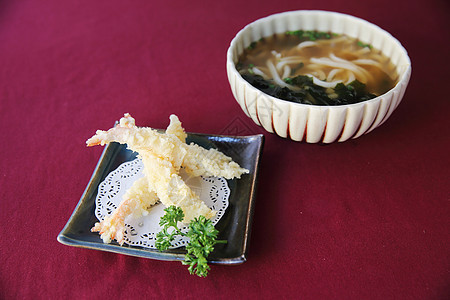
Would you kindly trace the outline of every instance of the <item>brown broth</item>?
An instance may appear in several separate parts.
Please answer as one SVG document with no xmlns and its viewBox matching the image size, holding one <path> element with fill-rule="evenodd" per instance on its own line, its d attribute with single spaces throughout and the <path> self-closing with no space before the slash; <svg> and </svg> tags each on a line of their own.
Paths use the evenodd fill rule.
<svg viewBox="0 0 450 300">
<path fill-rule="evenodd" d="M 296 36 L 283 33 L 261 39 L 245 50 L 239 58 L 238 68 L 241 74 L 252 73 L 262 71 L 266 80 L 274 81 L 273 74 L 267 64 L 270 62 L 275 66 L 288 57 L 295 57 L 299 59 L 287 65 L 288 69 L 283 66 L 276 70 L 281 80 L 287 77 L 294 77 L 300 75 L 312 75 L 321 80 L 327 82 L 343 81 L 344 84 L 348 84 L 351 77 L 350 72 L 354 74 L 355 79 L 365 84 L 368 92 L 378 96 L 392 89 L 397 82 L 398 76 L 394 65 L 390 62 L 389 58 L 385 56 L 378 50 L 368 46 L 361 46 L 357 39 L 342 35 L 334 36 L 329 39 L 322 39 L 314 41 L 316 45 L 300 49 L 296 46 L 305 41 Z M 362 64 L 357 64 L 356 71 L 349 71 L 340 67 L 319 65 L 313 61 L 317 59 L 329 61 L 333 64 L 339 64 L 340 59 L 347 60 L 346 65 L 350 65 L 349 61 L 360 60 L 370 60 L 376 62 L 377 66 Z M 330 72 L 337 72 L 335 76 L 329 77 Z M 331 71 L 337 69 L 341 71 Z"/>
</svg>

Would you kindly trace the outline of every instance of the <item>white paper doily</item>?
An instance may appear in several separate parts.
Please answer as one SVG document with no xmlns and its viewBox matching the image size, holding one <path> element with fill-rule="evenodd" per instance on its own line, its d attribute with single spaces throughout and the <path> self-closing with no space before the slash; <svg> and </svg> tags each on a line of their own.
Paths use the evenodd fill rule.
<svg viewBox="0 0 450 300">
<path fill-rule="evenodd" d="M 144 166 L 141 159 L 135 159 L 135 160 L 123 163 L 115 170 L 108 174 L 104 181 L 100 183 L 95 203 L 96 203 L 95 215 L 99 220 L 103 221 L 105 217 L 113 213 L 122 200 L 122 196 L 132 185 L 134 181 L 144 176 L 143 171 Z M 227 182 L 224 178 L 216 177 L 194 177 L 190 176 L 181 169 L 180 175 L 186 183 L 205 203 L 210 208 L 216 211 L 216 215 L 211 220 L 214 225 L 220 220 L 228 206 L 228 200 L 230 192 Z M 161 230 L 159 223 L 160 217 L 164 215 L 165 205 L 158 203 L 149 210 L 148 215 L 137 218 L 129 215 L 125 220 L 126 232 L 125 230 L 124 242 L 129 245 L 138 246 L 155 249 L 156 234 Z M 172 243 L 175 248 L 187 245 L 187 238 L 178 236 Z M 185 226 L 181 230 L 186 233 L 189 227 Z"/>
</svg>

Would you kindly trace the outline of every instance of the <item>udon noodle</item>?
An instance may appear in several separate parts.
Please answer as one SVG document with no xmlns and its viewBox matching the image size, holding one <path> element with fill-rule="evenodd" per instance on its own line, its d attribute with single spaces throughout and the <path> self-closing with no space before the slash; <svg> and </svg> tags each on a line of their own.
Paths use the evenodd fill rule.
<svg viewBox="0 0 450 300">
<path fill-rule="evenodd" d="M 360 102 L 384 94 L 396 84 L 398 77 L 395 67 L 380 51 L 355 39 L 348 36 L 314 32 L 317 35 L 307 35 L 302 30 L 269 36 L 251 44 L 240 57 L 236 66 L 243 77 L 253 85 L 267 93 L 282 99 L 308 104 L 323 105 L 337 105 Z M 349 97 L 352 93 L 356 97 Z"/>
</svg>

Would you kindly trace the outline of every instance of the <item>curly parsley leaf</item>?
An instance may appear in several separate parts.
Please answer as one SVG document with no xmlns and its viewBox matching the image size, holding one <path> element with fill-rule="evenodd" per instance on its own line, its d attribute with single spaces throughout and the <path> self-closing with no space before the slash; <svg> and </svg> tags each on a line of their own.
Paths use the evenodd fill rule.
<svg viewBox="0 0 450 300">
<path fill-rule="evenodd" d="M 167 250 L 170 246 L 176 235 L 184 236 L 189 238 L 189 242 L 186 247 L 187 252 L 184 259 L 185 260 L 181 262 L 185 265 L 189 265 L 188 270 L 191 274 L 195 274 L 200 277 L 206 277 L 210 269 L 207 258 L 214 249 L 214 246 L 219 243 L 226 243 L 226 240 L 217 240 L 218 231 L 214 226 L 211 220 L 206 219 L 204 216 L 200 216 L 191 221 L 189 225 L 189 231 L 185 234 L 177 228 L 177 223 L 183 220 L 184 216 L 182 209 L 174 206 L 171 206 L 165 209 L 165 216 L 161 217 L 160 224 L 164 228 L 157 235 L 156 247 L 161 251 Z M 170 228 L 174 228 L 172 232 L 168 232 Z"/>
<path fill-rule="evenodd" d="M 158 250 L 162 251 L 167 250 L 171 246 L 171 242 L 174 240 L 176 235 L 182 233 L 178 228 L 177 224 L 183 220 L 184 214 L 181 208 L 172 206 L 165 209 L 165 214 L 160 219 L 159 225 L 163 227 L 162 231 L 157 233 L 156 240 L 155 244 Z"/>
</svg>

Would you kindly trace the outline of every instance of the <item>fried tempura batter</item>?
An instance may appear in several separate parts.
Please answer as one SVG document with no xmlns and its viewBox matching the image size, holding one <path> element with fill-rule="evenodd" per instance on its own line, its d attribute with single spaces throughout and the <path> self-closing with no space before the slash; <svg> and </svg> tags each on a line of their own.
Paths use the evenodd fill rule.
<svg viewBox="0 0 450 300">
<path fill-rule="evenodd" d="M 170 115 L 170 123 L 164 134 L 148 127 L 135 127 L 135 121 L 130 114 L 125 114 L 118 125 L 106 131 L 98 130 L 95 135 L 86 142 L 88 146 L 103 145 L 112 142 L 118 142 L 127 145 L 129 149 L 138 152 L 144 163 L 144 177 L 137 181 L 124 196 L 122 202 L 113 214 L 93 227 L 91 231 L 99 231 L 104 242 L 108 243 L 114 238 L 122 245 L 125 230 L 124 221 L 125 217 L 133 213 L 142 212 L 159 200 L 167 207 L 174 205 L 181 207 L 185 215 L 184 221 L 187 222 L 200 215 L 210 218 L 215 215 L 187 185 L 178 174 L 181 167 L 184 167 L 187 173 L 193 176 L 212 176 L 223 177 L 227 179 L 238 178 L 249 171 L 241 167 L 229 157 L 214 149 L 205 149 L 192 143 L 188 146 L 185 142 L 186 134 L 177 116 Z"/>
<path fill-rule="evenodd" d="M 149 189 L 147 178 L 143 177 L 135 181 L 128 191 L 123 195 L 122 199 L 123 199 L 117 208 L 110 216 L 106 216 L 104 220 L 95 224 L 91 231 L 100 233 L 102 239 L 105 243 L 109 243 L 115 239 L 119 244 L 123 244 L 125 228 L 125 218 L 132 214 L 138 217 L 148 214 L 147 208 L 148 209 L 159 201 L 157 194 Z"/>
</svg>

